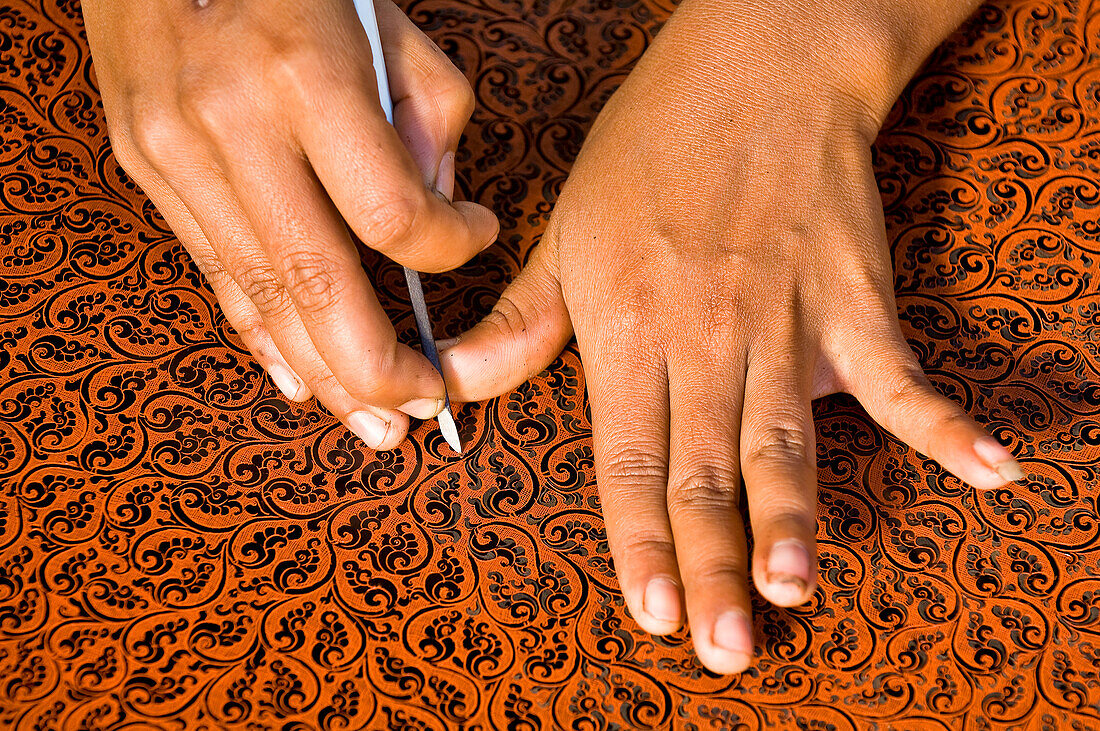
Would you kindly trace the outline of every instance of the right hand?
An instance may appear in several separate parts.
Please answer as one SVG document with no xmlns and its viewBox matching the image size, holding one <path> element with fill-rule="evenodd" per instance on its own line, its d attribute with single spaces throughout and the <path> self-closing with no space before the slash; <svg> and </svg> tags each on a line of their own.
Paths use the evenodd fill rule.
<svg viewBox="0 0 1100 731">
<path fill-rule="evenodd" d="M 444 383 L 426 357 L 399 342 L 362 268 L 349 228 L 364 244 L 411 268 L 432 273 L 457 267 L 495 240 L 499 225 L 490 210 L 470 202 L 450 203 L 454 182 L 454 151 L 474 105 L 467 80 L 390 0 L 375 0 L 394 105 L 394 127 L 388 123 L 378 100 L 369 42 L 350 0 L 205 0 L 85 0 L 82 6 L 114 152 L 121 166 L 143 189 L 186 248 L 218 298 L 226 318 L 285 395 L 301 402 L 313 395 L 371 448 L 392 449 L 407 435 L 408 415 L 432 419 L 443 407 Z"/>
</svg>

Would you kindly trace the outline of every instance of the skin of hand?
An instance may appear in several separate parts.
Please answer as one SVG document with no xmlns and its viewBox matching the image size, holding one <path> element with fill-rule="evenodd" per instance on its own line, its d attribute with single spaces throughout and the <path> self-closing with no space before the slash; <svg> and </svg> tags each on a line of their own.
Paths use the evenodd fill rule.
<svg viewBox="0 0 1100 731">
<path fill-rule="evenodd" d="M 508 391 L 547 366 L 576 332 L 590 400 L 597 484 L 619 582 L 633 617 L 651 634 L 671 633 L 687 620 L 700 662 L 718 674 L 748 668 L 753 651 L 749 574 L 762 597 L 779 606 L 807 602 L 816 587 L 816 452 L 811 400 L 835 392 L 853 393 L 876 421 L 977 489 L 992 489 L 1024 475 L 1008 451 L 930 384 L 902 334 L 897 315 L 882 206 L 870 160 L 870 146 L 895 98 L 929 52 L 973 9 L 976 3 L 685 0 L 599 116 L 564 186 L 542 241 L 489 316 L 445 347 L 442 360 L 452 400 L 474 401 Z M 743 478 L 754 541 L 751 560 L 737 504 Z"/>
<path fill-rule="evenodd" d="M 495 241 L 499 223 L 488 209 L 470 202 L 452 203 L 455 151 L 475 100 L 464 74 L 389 0 L 377 0 L 376 9 L 394 104 L 394 126 L 389 124 L 379 103 L 369 41 L 350 0 L 86 0 L 81 4 L 114 152 L 121 166 L 143 189 L 181 241 L 216 294 L 228 321 L 286 397 L 303 402 L 313 395 L 371 448 L 391 449 L 405 438 L 410 415 L 427 420 L 443 409 L 444 383 L 427 359 L 398 340 L 364 271 L 351 232 L 364 244 L 411 268 L 434 273 L 456 267 Z"/>
</svg>

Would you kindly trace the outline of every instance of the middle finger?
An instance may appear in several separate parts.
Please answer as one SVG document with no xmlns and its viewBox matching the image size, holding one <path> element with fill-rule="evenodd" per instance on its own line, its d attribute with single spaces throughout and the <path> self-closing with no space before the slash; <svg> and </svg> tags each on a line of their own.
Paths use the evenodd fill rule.
<svg viewBox="0 0 1100 731">
<path fill-rule="evenodd" d="M 761 594 L 777 606 L 794 606 L 808 600 L 815 588 L 816 482 L 815 434 L 810 397 L 813 359 L 804 339 L 793 332 L 777 332 L 751 350 L 747 368 L 745 402 L 742 417 L 741 460 L 754 539 L 754 581 Z"/>
<path fill-rule="evenodd" d="M 161 165 L 157 171 L 194 217 L 221 264 L 237 283 L 250 292 L 265 326 L 276 346 L 291 367 L 305 382 L 321 404 L 373 449 L 391 449 L 401 442 L 408 430 L 408 417 L 404 413 L 361 403 L 348 394 L 333 375 L 315 347 L 289 297 L 280 287 L 250 224 L 240 209 L 235 195 L 219 172 L 216 161 L 191 146 L 192 154 L 181 154 L 168 165 Z M 255 296 L 261 288 L 264 296 Z"/>
<path fill-rule="evenodd" d="M 754 648 L 747 574 L 748 563 L 745 532 L 738 508 L 740 485 L 737 448 L 744 379 L 743 359 L 720 347 L 701 352 L 680 348 L 669 356 L 670 424 L 670 455 L 667 499 L 677 558 L 684 583 L 688 618 L 696 651 L 704 666 L 717 673 L 738 673 L 749 667 Z"/>
<path fill-rule="evenodd" d="M 398 341 L 393 327 L 369 282 L 344 221 L 303 156 L 283 144 L 274 144 L 251 133 L 223 131 L 216 139 L 223 170 L 283 287 L 290 297 L 318 353 L 346 391 L 359 402 L 411 412 L 409 402 L 427 400 L 439 406 L 425 416 L 434 416 L 442 407 L 444 383 L 427 358 Z"/>
</svg>

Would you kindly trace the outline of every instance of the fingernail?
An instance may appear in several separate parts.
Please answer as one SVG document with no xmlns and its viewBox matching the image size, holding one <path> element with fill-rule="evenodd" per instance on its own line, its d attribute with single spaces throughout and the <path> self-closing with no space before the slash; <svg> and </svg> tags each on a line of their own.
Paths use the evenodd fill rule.
<svg viewBox="0 0 1100 731">
<path fill-rule="evenodd" d="M 769 583 L 796 583 L 804 589 L 809 580 L 809 565 L 810 559 L 808 550 L 802 542 L 796 539 L 786 539 L 777 542 L 773 545 L 769 554 L 766 567 Z"/>
<path fill-rule="evenodd" d="M 774 544 L 768 556 L 766 567 L 767 579 L 770 589 L 771 599 L 785 605 L 797 602 L 804 596 L 810 577 L 810 555 L 804 544 L 796 539 L 785 539 Z"/>
<path fill-rule="evenodd" d="M 456 338 L 450 338 L 438 340 L 436 343 L 438 351 L 442 351 L 452 347 L 459 342 L 459 338 L 455 337 Z"/>
<path fill-rule="evenodd" d="M 1024 477 L 1025 473 L 1009 451 L 993 437 L 987 436 L 977 440 L 974 445 L 974 450 L 983 461 L 1003 479 L 1007 481 L 1017 481 Z"/>
<path fill-rule="evenodd" d="M 667 578 L 654 578 L 647 583 L 643 598 L 643 610 L 654 619 L 664 622 L 680 622 L 680 600 L 679 591 L 676 584 Z"/>
<path fill-rule="evenodd" d="M 425 420 L 433 418 L 442 411 L 444 404 L 443 399 L 423 398 L 411 400 L 397 407 L 399 410 L 419 419 Z"/>
<path fill-rule="evenodd" d="M 739 610 L 730 610 L 720 616 L 715 624 L 713 632 L 713 641 L 716 646 L 729 652 L 743 654 L 750 656 L 753 654 L 753 644 L 751 624 L 746 614 Z"/>
<path fill-rule="evenodd" d="M 390 428 L 390 424 L 377 416 L 365 411 L 357 411 L 350 414 L 347 418 L 348 425 L 352 432 L 371 448 L 376 450 L 384 441 Z"/>
<path fill-rule="evenodd" d="M 272 380 L 279 390 L 289 399 L 294 401 L 298 401 L 301 390 L 305 388 L 303 383 L 287 368 L 281 365 L 273 363 L 268 366 L 267 370 Z"/>
<path fill-rule="evenodd" d="M 435 185 L 436 190 L 446 197 L 448 201 L 453 200 L 453 195 L 455 183 L 455 152 L 449 151 L 444 154 L 438 167 Z"/>
</svg>

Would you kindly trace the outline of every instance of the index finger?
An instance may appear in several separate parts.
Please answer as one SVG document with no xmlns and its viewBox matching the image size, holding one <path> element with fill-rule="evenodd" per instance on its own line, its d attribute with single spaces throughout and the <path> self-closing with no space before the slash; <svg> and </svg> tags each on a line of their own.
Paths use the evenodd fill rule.
<svg viewBox="0 0 1100 731">
<path fill-rule="evenodd" d="M 408 267 L 427 272 L 445 271 L 463 264 L 494 241 L 498 231 L 498 220 L 487 208 L 471 202 L 450 203 L 444 195 L 432 193 L 425 186 L 424 177 L 396 130 L 384 117 L 377 96 L 377 84 L 370 66 L 370 50 L 364 35 L 361 45 L 364 59 L 349 72 L 354 78 L 316 83 L 317 69 L 310 69 L 310 83 L 293 83 L 296 137 L 321 184 L 356 236 L 367 246 Z"/>
</svg>

